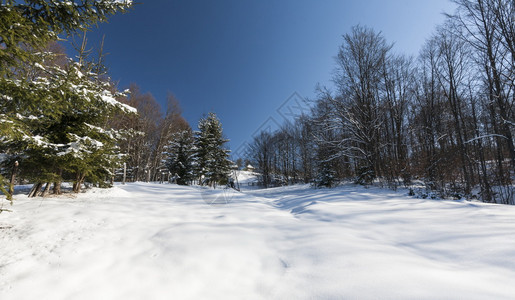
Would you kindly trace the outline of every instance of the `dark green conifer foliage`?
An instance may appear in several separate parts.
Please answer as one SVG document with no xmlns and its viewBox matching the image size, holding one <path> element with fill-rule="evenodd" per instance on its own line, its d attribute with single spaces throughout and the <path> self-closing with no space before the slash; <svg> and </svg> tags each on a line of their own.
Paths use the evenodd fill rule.
<svg viewBox="0 0 515 300">
<path fill-rule="evenodd" d="M 196 172 L 201 184 L 207 184 L 216 187 L 217 184 L 224 184 L 227 182 L 231 169 L 232 162 L 228 159 L 230 151 L 224 147 L 225 143 L 229 141 L 223 137 L 222 125 L 214 113 L 209 113 L 207 117 L 199 121 L 198 126 L 199 131 L 196 134 L 195 144 L 196 148 Z"/>
<path fill-rule="evenodd" d="M 39 0 L 26 0 L 22 1 L 2 0 L 0 4 L 0 76 L 14 72 L 13 66 L 22 67 L 25 62 L 29 64 L 42 59 L 41 54 L 36 52 L 45 47 L 50 41 L 57 40 L 59 35 L 69 35 L 86 30 L 99 22 L 105 22 L 109 16 L 121 11 L 125 12 L 131 7 L 132 1 L 97 0 L 65 1 Z"/>
<path fill-rule="evenodd" d="M 43 51 L 45 46 L 61 37 L 86 30 L 96 23 L 106 21 L 108 16 L 118 11 L 126 11 L 131 5 L 131 1 L 98 0 L 68 1 L 34 0 L 17 1 L 5 0 L 0 2 L 0 153 L 6 153 L 8 158 L 4 163 L 9 164 L 14 160 L 20 160 L 20 170 L 25 178 L 38 182 L 50 182 L 59 181 L 63 171 L 75 173 L 79 184 L 87 175 L 96 178 L 108 171 L 114 162 L 120 158 L 116 150 L 116 139 L 121 138 L 121 133 L 104 128 L 108 117 L 116 110 L 132 111 L 114 99 L 119 95 L 107 81 L 101 79 L 102 74 L 95 72 L 101 69 L 98 63 L 88 63 L 84 56 L 77 61 L 71 61 L 65 66 L 52 66 L 45 63 L 53 57 L 52 53 Z M 0 177 L 0 182 L 5 180 Z"/>
<path fill-rule="evenodd" d="M 321 166 L 317 173 L 317 175 L 315 179 L 314 180 L 314 185 L 317 187 L 333 187 L 338 182 L 337 178 L 336 173 L 331 167 L 330 164 L 325 163 Z"/>
<path fill-rule="evenodd" d="M 194 178 L 194 155 L 195 153 L 193 133 L 189 130 L 184 130 L 172 134 L 171 141 L 166 148 L 165 155 L 168 157 L 166 165 L 170 172 L 176 179 L 177 184 L 182 185 L 188 185 Z"/>
</svg>

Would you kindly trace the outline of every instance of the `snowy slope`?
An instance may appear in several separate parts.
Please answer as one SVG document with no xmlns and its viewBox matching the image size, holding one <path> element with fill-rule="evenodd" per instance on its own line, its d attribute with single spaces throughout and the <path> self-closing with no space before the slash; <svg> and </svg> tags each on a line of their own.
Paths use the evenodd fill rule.
<svg viewBox="0 0 515 300">
<path fill-rule="evenodd" d="M 255 172 L 241 170 L 237 170 L 236 173 L 237 178 L 239 183 L 242 185 L 247 185 L 252 182 L 257 183 L 259 174 Z"/>
<path fill-rule="evenodd" d="M 235 171 L 235 172 L 237 179 L 237 183 L 241 191 L 245 192 L 246 191 L 255 190 L 260 188 L 258 185 L 258 178 L 260 174 L 255 172 L 240 170 Z"/>
<path fill-rule="evenodd" d="M 197 188 L 154 184 L 136 183 L 105 190 L 93 190 L 73 198 L 44 198 L 28 199 L 18 196 L 12 213 L 0 213 L 0 299 L 318 299 L 513 299 L 515 292 L 515 207 L 454 201 L 440 201 L 413 199 L 388 191 L 348 186 L 336 189 L 313 190 L 306 185 L 232 194 L 227 205 L 208 205 L 204 200 L 204 191 Z"/>
</svg>

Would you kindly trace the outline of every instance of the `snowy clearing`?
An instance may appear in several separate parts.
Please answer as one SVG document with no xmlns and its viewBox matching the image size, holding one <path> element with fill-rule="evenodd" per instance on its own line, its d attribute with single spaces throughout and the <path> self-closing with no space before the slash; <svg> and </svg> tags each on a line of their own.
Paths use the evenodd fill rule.
<svg viewBox="0 0 515 300">
<path fill-rule="evenodd" d="M 193 187 L 183 187 L 167 184 L 133 183 L 105 190 L 93 189 L 74 198 L 42 198 L 28 199 L 22 195 L 17 196 L 11 213 L 0 213 L 0 299 L 312 299 L 513 299 L 515 293 L 515 207 L 458 201 L 442 201 L 415 199 L 394 192 L 373 188 L 367 189 L 350 185 L 334 189 L 313 190 L 306 185 L 230 194 L 230 203 L 222 205 L 208 205 L 204 200 L 206 191 Z M 223 191 L 207 191 L 212 195 Z"/>
</svg>

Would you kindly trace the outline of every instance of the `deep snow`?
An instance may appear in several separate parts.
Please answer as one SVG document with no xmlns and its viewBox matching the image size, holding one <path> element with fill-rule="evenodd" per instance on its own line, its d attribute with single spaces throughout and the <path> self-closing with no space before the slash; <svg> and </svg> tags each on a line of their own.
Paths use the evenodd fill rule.
<svg viewBox="0 0 515 300">
<path fill-rule="evenodd" d="M 515 207 L 470 202 L 414 199 L 391 191 L 347 185 L 339 188 L 314 190 L 307 186 L 299 186 L 225 194 L 230 203 L 209 205 L 206 196 L 222 192 L 166 184 L 133 183 L 105 190 L 94 189 L 74 197 L 28 199 L 22 195 L 16 195 L 13 213 L 0 213 L 0 299 L 379 299 L 515 299 Z"/>
</svg>

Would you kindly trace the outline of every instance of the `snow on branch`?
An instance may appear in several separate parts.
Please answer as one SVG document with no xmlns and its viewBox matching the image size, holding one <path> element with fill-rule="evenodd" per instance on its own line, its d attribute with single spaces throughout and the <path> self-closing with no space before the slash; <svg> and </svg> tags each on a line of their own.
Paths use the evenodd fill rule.
<svg viewBox="0 0 515 300">
<path fill-rule="evenodd" d="M 494 134 L 487 134 L 489 135 L 485 135 L 477 137 L 476 137 L 465 142 L 465 144 L 467 144 L 473 142 L 477 140 L 486 138 L 497 137 L 505 139 L 507 139 L 504 135 Z"/>
<path fill-rule="evenodd" d="M 103 102 L 104 102 L 110 105 L 117 107 L 121 109 L 125 112 L 128 113 L 137 113 L 137 109 L 126 104 L 120 102 L 115 99 L 110 92 L 106 91 L 104 91 L 100 96 Z"/>
</svg>

